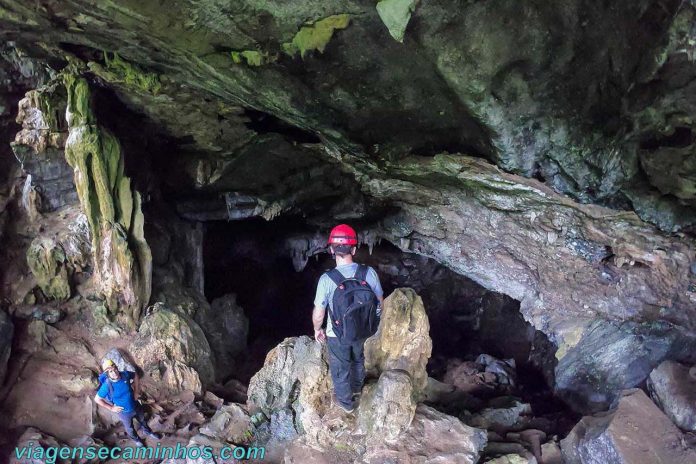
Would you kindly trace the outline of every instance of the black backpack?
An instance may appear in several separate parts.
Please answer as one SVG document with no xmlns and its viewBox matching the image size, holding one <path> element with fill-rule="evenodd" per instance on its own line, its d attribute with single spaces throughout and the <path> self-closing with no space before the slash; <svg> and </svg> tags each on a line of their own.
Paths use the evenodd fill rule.
<svg viewBox="0 0 696 464">
<path fill-rule="evenodd" d="M 368 269 L 366 265 L 359 265 L 354 277 L 345 278 L 336 268 L 330 270 L 326 273 L 337 286 L 334 292 L 329 317 L 331 317 L 334 333 L 341 344 L 348 344 L 369 338 L 376 333 L 379 323 L 377 315 L 378 298 L 366 280 Z"/>
</svg>

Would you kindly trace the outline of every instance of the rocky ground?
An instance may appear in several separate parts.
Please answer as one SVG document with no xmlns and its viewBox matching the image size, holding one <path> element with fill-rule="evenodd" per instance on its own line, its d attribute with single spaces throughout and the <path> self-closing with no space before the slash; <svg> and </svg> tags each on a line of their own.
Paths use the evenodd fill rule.
<svg viewBox="0 0 696 464">
<path fill-rule="evenodd" d="M 356 412 L 347 414 L 334 405 L 325 346 L 307 337 L 287 338 L 269 353 L 264 365 L 247 386 L 231 381 L 223 386 L 204 376 L 210 369 L 211 349 L 201 328 L 178 306 L 153 305 L 135 336 L 114 333 L 98 337 L 89 302 L 77 297 L 49 309 L 44 305 L 14 307 L 14 315 L 25 322 L 15 328 L 14 350 L 3 392 L 3 452 L 10 457 L 12 448 L 32 441 L 48 446 L 59 444 L 74 446 L 126 446 L 130 443 L 120 425 L 92 402 L 100 358 L 114 346 L 145 375 L 143 402 L 149 411 L 149 427 L 162 434 L 161 446 L 210 446 L 218 450 L 225 446 L 264 446 L 267 454 L 263 462 L 294 463 L 419 463 L 434 462 L 465 463 L 488 462 L 497 463 L 690 462 L 696 458 L 693 395 L 696 379 L 686 366 L 666 362 L 650 375 L 650 390 L 663 413 L 642 390 L 627 390 L 611 411 L 582 418 L 578 424 L 567 410 L 527 402 L 513 359 L 501 360 L 483 354 L 474 361 L 449 360 L 441 382 L 429 376 L 426 368 L 431 348 L 428 319 L 421 299 L 411 289 L 398 289 L 387 298 L 379 333 L 366 343 L 367 380 Z"/>
</svg>

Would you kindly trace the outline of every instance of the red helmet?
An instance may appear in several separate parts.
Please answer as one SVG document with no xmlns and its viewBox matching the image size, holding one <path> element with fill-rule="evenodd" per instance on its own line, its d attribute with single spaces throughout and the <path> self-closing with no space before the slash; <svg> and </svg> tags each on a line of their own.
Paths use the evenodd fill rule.
<svg viewBox="0 0 696 464">
<path fill-rule="evenodd" d="M 353 246 L 358 244 L 357 235 L 353 228 L 345 224 L 340 224 L 333 228 L 330 233 L 327 243 L 329 245 L 349 245 Z"/>
</svg>

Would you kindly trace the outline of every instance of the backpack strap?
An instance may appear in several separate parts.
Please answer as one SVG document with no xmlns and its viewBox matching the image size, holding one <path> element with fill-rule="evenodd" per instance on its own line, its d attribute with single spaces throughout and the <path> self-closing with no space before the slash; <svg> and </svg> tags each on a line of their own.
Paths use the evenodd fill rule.
<svg viewBox="0 0 696 464">
<path fill-rule="evenodd" d="M 334 268 L 327 271 L 326 274 L 336 285 L 337 287 L 341 285 L 346 278 L 336 269 Z"/>
<path fill-rule="evenodd" d="M 366 281 L 367 277 L 368 268 L 366 265 L 360 264 L 359 264 L 355 274 L 355 278 L 361 282 Z"/>
</svg>

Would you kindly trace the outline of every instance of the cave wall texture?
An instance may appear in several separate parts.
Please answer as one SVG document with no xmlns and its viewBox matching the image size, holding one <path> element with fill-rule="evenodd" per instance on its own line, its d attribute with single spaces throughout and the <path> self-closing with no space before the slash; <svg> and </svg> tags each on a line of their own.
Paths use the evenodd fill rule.
<svg viewBox="0 0 696 464">
<path fill-rule="evenodd" d="M 122 268 L 130 269 L 116 287 L 133 320 L 149 299 L 150 249 L 144 240 L 140 198 L 166 201 L 175 206 L 180 217 L 199 221 L 301 213 L 310 224 L 324 228 L 338 220 L 363 223 L 366 242 L 381 236 L 406 251 L 427 255 L 490 289 L 519 300 L 524 317 L 557 344 L 556 392 L 582 412 L 607 408 L 619 389 L 638 385 L 663 358 L 688 359 L 696 350 L 696 153 L 694 116 L 696 112 L 696 2 L 671 0 L 453 1 L 226 1 L 80 0 L 21 2 L 0 0 L 0 36 L 6 42 L 1 54 L 3 134 L 21 92 L 47 85 L 65 85 L 66 106 L 89 100 L 98 122 L 88 124 L 105 159 L 114 166 L 104 178 L 109 187 L 97 195 L 102 223 L 90 222 L 94 250 L 107 235 L 121 241 Z M 66 156 L 73 168 L 80 161 L 70 141 L 81 128 L 68 118 Z M 90 170 L 85 166 L 75 176 L 82 207 L 93 217 L 79 176 Z M 118 102 L 120 109 L 106 111 L 100 101 Z"/>
</svg>

